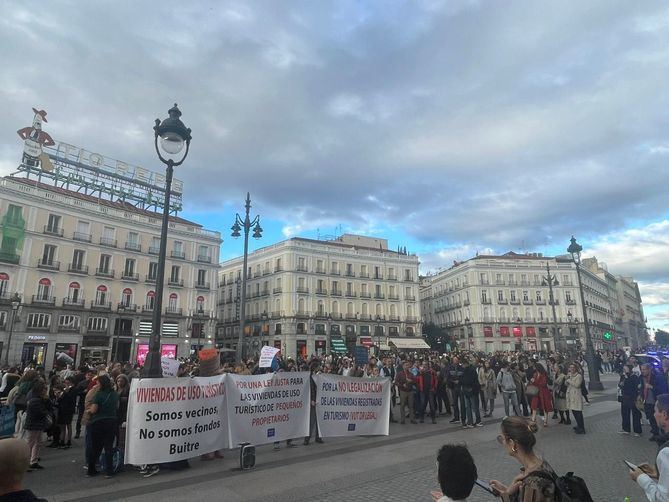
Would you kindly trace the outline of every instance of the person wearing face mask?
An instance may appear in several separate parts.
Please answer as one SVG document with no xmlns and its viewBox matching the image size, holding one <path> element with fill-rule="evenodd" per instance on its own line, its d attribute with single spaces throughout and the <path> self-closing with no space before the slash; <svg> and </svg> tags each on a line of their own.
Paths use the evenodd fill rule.
<svg viewBox="0 0 669 502">
<path fill-rule="evenodd" d="M 505 449 L 508 454 L 519 462 L 523 466 L 521 471 L 507 486 L 497 480 L 490 480 L 490 486 L 499 493 L 503 502 L 521 502 L 525 501 L 542 502 L 555 502 L 559 500 L 554 481 L 556 474 L 550 464 L 535 453 L 534 448 L 536 441 L 537 424 L 520 417 L 507 417 L 501 423 L 501 434 L 497 436 L 497 440 Z"/>
</svg>

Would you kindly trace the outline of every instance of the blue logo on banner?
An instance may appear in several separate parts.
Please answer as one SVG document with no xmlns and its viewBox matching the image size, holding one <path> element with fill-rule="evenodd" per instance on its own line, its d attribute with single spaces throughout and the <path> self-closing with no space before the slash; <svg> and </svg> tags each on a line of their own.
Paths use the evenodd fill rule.
<svg viewBox="0 0 669 502">
<path fill-rule="evenodd" d="M 352 423 L 348 424 L 348 431 L 355 431 L 356 425 L 355 423 Z"/>
<path fill-rule="evenodd" d="M 275 429 L 273 428 L 271 428 L 267 430 L 267 437 L 270 438 L 275 436 Z"/>
</svg>

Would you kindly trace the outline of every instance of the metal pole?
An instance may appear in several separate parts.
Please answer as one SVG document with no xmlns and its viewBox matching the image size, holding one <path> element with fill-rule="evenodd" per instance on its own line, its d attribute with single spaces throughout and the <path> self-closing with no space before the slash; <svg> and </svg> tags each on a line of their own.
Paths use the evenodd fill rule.
<svg viewBox="0 0 669 502">
<path fill-rule="evenodd" d="M 557 321 L 555 304 L 553 291 L 553 287 L 554 281 L 557 282 L 555 277 L 551 275 L 549 263 L 546 262 L 547 275 L 546 279 L 548 283 L 549 287 L 549 300 L 551 304 L 552 308 L 553 322 L 553 333 L 554 349 L 557 351 L 559 348 L 559 344 L 560 340 Z"/>
<path fill-rule="evenodd" d="M 579 286 L 579 290 L 581 298 L 581 302 L 583 313 L 584 326 L 586 339 L 586 360 L 588 367 L 589 379 L 588 390 L 603 390 L 603 385 L 600 380 L 598 371 L 595 367 L 594 349 L 590 333 L 583 290 L 580 267 L 579 263 L 575 261 Z"/>
<path fill-rule="evenodd" d="M 166 256 L 167 240 L 169 218 L 171 191 L 171 187 L 173 175 L 173 162 L 170 158 L 167 163 L 165 189 L 165 199 L 163 213 L 156 282 L 156 291 L 154 309 L 152 320 L 152 331 L 149 350 L 145 364 L 145 374 L 150 378 L 155 378 L 162 377 L 161 354 L 161 320 Z"/>
<path fill-rule="evenodd" d="M 245 324 L 246 291 L 247 275 L 248 247 L 248 238 L 251 224 L 250 222 L 249 215 L 251 204 L 250 195 L 248 192 L 245 207 L 245 219 L 243 220 L 244 240 L 244 246 L 241 295 L 240 316 L 240 329 L 237 350 L 237 360 L 241 361 L 247 352 L 245 344 L 245 332 L 244 334 Z"/>
<path fill-rule="evenodd" d="M 8 361 L 11 344 L 11 342 L 13 331 L 14 322 L 16 309 L 15 310 L 12 306 L 12 314 L 11 316 L 9 329 L 7 347 L 5 353 L 4 361 L 4 365 L 7 367 L 9 365 Z"/>
</svg>

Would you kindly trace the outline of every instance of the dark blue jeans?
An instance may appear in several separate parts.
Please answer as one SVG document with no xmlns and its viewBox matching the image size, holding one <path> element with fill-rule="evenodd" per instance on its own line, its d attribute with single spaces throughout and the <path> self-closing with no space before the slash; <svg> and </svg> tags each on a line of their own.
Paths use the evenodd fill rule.
<svg viewBox="0 0 669 502">
<path fill-rule="evenodd" d="M 625 403 L 621 403 L 622 427 L 623 430 L 629 433 L 630 431 L 630 412 L 632 416 L 633 429 L 634 433 L 641 434 L 642 430 L 641 423 L 641 414 L 634 404 L 631 406 L 626 406 Z"/>
<path fill-rule="evenodd" d="M 477 393 L 467 394 L 463 392 L 464 399 L 465 403 L 466 417 L 466 423 L 469 425 L 474 425 L 474 423 L 480 423 L 481 419 L 479 407 L 479 397 Z M 475 415 L 476 422 L 473 421 Z"/>
</svg>

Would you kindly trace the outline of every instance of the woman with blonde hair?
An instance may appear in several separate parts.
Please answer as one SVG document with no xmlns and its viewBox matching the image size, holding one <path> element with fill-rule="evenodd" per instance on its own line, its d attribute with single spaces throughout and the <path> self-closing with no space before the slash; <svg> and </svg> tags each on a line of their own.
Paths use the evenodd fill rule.
<svg viewBox="0 0 669 502">
<path fill-rule="evenodd" d="M 490 486 L 499 493 L 503 502 L 522 502 L 526 501 L 539 502 L 553 502 L 559 500 L 554 481 L 556 474 L 551 465 L 533 452 L 536 441 L 535 433 L 538 429 L 536 422 L 530 422 L 522 417 L 506 417 L 501 423 L 501 434 L 497 436 L 497 440 L 506 450 L 508 455 L 517 460 L 522 466 L 521 472 L 507 486 L 497 480 L 490 480 Z"/>
</svg>

